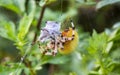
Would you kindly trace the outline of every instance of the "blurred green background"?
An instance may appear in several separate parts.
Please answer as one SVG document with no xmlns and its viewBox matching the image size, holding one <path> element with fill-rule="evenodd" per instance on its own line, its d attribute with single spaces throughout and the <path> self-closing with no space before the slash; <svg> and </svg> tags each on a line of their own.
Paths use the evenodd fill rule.
<svg viewBox="0 0 120 75">
<path fill-rule="evenodd" d="M 0 0 L 0 75 L 120 75 L 120 20 L 120 0 Z M 46 56 L 42 57 L 38 45 L 36 44 L 32 46 L 32 42 L 40 35 L 40 28 L 44 27 L 45 26 L 45 22 L 50 20 L 53 21 L 62 22 L 61 29 L 62 30 L 70 26 L 70 22 L 69 18 L 72 18 L 79 36 L 79 42 L 78 46 L 75 51 L 70 54 L 66 55 L 63 55 L 59 53 L 54 57 L 55 56 Z"/>
</svg>

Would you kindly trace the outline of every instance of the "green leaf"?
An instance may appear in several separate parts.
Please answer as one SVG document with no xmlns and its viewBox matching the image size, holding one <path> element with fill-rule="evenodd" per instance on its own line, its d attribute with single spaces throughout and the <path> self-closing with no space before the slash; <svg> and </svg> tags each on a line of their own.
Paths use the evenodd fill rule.
<svg viewBox="0 0 120 75">
<path fill-rule="evenodd" d="M 20 20 L 18 29 L 17 40 L 15 44 L 16 46 L 17 44 L 17 48 L 20 50 L 23 50 L 23 46 L 26 44 L 26 40 L 25 39 L 26 35 L 29 31 L 30 26 L 33 20 L 35 14 L 35 10 L 36 6 L 35 5 L 35 1 L 31 1 L 32 5 L 32 8 L 29 14 L 27 15 L 25 14 L 21 20 Z"/>
<path fill-rule="evenodd" d="M 92 55 L 97 55 L 98 53 L 98 55 L 105 52 L 107 44 L 107 41 L 108 37 L 105 33 L 97 34 L 96 31 L 93 31 L 92 37 L 91 37 L 88 39 L 89 43 L 88 52 Z"/>
<path fill-rule="evenodd" d="M 70 72 L 69 75 L 78 75 L 74 72 Z"/>
<path fill-rule="evenodd" d="M 35 9 L 35 3 L 33 4 L 34 8 L 30 11 L 32 12 L 28 15 L 24 15 L 24 16 L 21 20 L 19 24 L 18 33 L 18 38 L 19 40 L 23 40 L 27 33 L 28 33 L 29 29 L 34 17 Z"/>
<path fill-rule="evenodd" d="M 118 22 L 114 24 L 113 27 L 115 29 L 116 29 L 120 28 L 120 22 Z"/>
<path fill-rule="evenodd" d="M 89 75 L 98 75 L 100 74 L 96 71 L 91 71 L 90 70 Z"/>
<path fill-rule="evenodd" d="M 15 26 L 13 22 L 9 22 L 1 21 L 0 24 L 1 22 L 0 29 L 0 36 L 1 36 L 10 40 L 15 41 L 16 39 L 16 33 Z"/>
<path fill-rule="evenodd" d="M 120 40 L 119 36 L 120 38 L 120 22 L 118 22 L 114 24 L 113 28 L 115 29 L 111 34 L 109 38 L 109 42 L 110 41 Z"/>
<path fill-rule="evenodd" d="M 17 13 L 18 14 L 22 13 L 21 12 L 20 8 L 17 6 L 15 6 L 20 4 L 16 4 L 16 5 L 14 4 L 19 2 L 15 2 L 18 0 L 14 1 L 16 0 L 0 0 L 0 6 L 4 7 L 13 11 Z M 21 3 L 21 2 L 20 1 L 20 3 Z"/>
<path fill-rule="evenodd" d="M 29 68 L 25 67 L 27 68 L 24 68 L 24 71 L 26 75 L 30 75 L 30 71 Z"/>
<path fill-rule="evenodd" d="M 96 6 L 96 9 L 100 9 L 105 6 L 116 3 L 120 2 L 120 0 L 104 0 L 100 1 Z"/>
<path fill-rule="evenodd" d="M 40 6 L 48 5 L 53 3 L 57 1 L 58 0 L 41 0 L 39 3 Z"/>
<path fill-rule="evenodd" d="M 27 0 L 13 0 L 15 5 L 18 7 L 21 12 L 25 12 L 25 1 Z"/>
<path fill-rule="evenodd" d="M 50 57 L 46 56 L 42 59 L 41 65 L 42 64 L 48 63 L 55 64 L 63 64 L 69 60 L 70 59 L 66 56 L 61 56 L 59 55 L 54 57 L 52 56 L 53 57 L 48 56 Z"/>
<path fill-rule="evenodd" d="M 113 42 L 109 42 L 106 47 L 106 53 L 109 53 L 113 45 Z"/>
<path fill-rule="evenodd" d="M 24 64 L 21 64 L 21 66 L 19 66 L 19 63 L 11 63 L 9 62 L 9 63 L 7 63 L 6 65 L 0 65 L 0 75 L 20 75 L 22 71 L 23 68 L 25 67 Z M 9 66 L 6 66 L 6 65 L 9 65 Z M 19 66 L 19 67 L 18 67 Z"/>
<path fill-rule="evenodd" d="M 48 63 L 55 64 L 63 64 L 68 61 L 68 58 L 64 56 L 60 56 L 62 57 L 53 58 L 49 60 L 48 59 Z"/>
</svg>

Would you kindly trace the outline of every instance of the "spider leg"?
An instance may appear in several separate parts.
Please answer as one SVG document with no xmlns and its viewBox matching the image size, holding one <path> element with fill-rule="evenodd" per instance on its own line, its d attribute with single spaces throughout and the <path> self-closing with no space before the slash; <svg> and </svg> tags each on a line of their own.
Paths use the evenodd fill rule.
<svg viewBox="0 0 120 75">
<path fill-rule="evenodd" d="M 41 53 L 44 55 L 52 55 L 52 53 L 47 50 L 49 50 L 47 46 L 46 49 L 44 47 L 45 50 Z"/>
<path fill-rule="evenodd" d="M 37 41 L 39 48 L 41 48 L 39 41 Z"/>
<path fill-rule="evenodd" d="M 41 44 L 39 42 L 41 41 L 39 40 L 35 40 L 37 41 L 33 41 L 31 44 L 32 46 L 36 44 L 36 43 Z"/>
<path fill-rule="evenodd" d="M 71 19 L 72 31 L 72 36 L 67 38 L 67 40 L 71 40 L 69 41 L 74 40 L 75 34 L 75 27 L 72 20 Z"/>
<path fill-rule="evenodd" d="M 67 37 L 63 37 L 62 35 L 61 40 L 61 42 L 66 42 L 67 38 L 66 40 Z"/>
<path fill-rule="evenodd" d="M 52 53 L 47 51 L 45 51 L 44 50 L 43 55 L 52 55 Z"/>
<path fill-rule="evenodd" d="M 57 52 L 57 48 L 56 43 L 57 39 L 56 41 L 55 36 L 53 38 L 51 35 L 50 39 L 51 38 L 50 42 L 44 47 L 46 48 L 41 48 L 45 50 L 42 52 L 40 52 L 44 55 L 51 55 L 55 56 Z M 40 46 L 39 46 L 40 48 L 42 47 Z M 49 50 L 50 50 L 50 51 L 49 52 Z M 52 50 L 54 51 L 51 51 Z"/>
<path fill-rule="evenodd" d="M 64 49 L 64 42 L 60 42 L 59 48 L 62 50 Z"/>
<path fill-rule="evenodd" d="M 63 49 L 64 49 L 63 43 L 64 45 L 65 42 L 65 37 L 64 39 L 62 35 L 60 35 L 57 39 L 57 44 L 58 48 Z"/>
<path fill-rule="evenodd" d="M 50 36 L 50 42 L 44 47 L 40 45 L 40 40 L 37 40 L 37 42 L 39 46 L 39 48 L 42 50 L 40 50 L 44 57 L 45 54 L 46 55 L 53 55 L 52 51 L 50 51 L 48 50 L 54 49 L 54 44 L 55 46 L 54 42 L 55 38 L 54 40 L 54 36 Z"/>
<path fill-rule="evenodd" d="M 55 36 L 54 47 L 52 54 L 54 57 L 56 55 L 58 50 L 57 51 L 58 47 L 58 37 Z"/>
<path fill-rule="evenodd" d="M 47 50 L 54 49 L 54 44 L 55 46 L 54 41 L 55 40 L 51 40 L 50 43 L 48 43 L 46 47 L 44 52 L 42 53 L 45 55 L 52 55 L 52 51 L 49 51 Z"/>
<path fill-rule="evenodd" d="M 73 21 L 71 19 L 70 23 L 71 21 L 72 29 L 75 30 L 75 27 Z"/>
<path fill-rule="evenodd" d="M 50 49 L 46 49 L 46 50 L 42 52 L 42 57 L 45 55 L 52 55 L 52 53 L 47 51 Z"/>
<path fill-rule="evenodd" d="M 72 36 L 75 36 L 75 27 L 73 21 L 71 19 L 72 31 L 73 29 Z"/>
</svg>

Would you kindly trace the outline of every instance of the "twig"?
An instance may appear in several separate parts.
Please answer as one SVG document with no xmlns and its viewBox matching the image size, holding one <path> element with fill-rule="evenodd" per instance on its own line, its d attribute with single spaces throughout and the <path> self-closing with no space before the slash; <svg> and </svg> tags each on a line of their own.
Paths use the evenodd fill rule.
<svg viewBox="0 0 120 75">
<path fill-rule="evenodd" d="M 41 10 L 40 14 L 36 28 L 37 28 L 37 30 L 34 36 L 34 38 L 32 42 L 33 45 L 36 41 L 37 37 L 37 33 L 40 29 L 41 28 L 41 24 L 45 10 L 46 6 L 44 5 Z"/>
<path fill-rule="evenodd" d="M 41 10 L 39 19 L 38 20 L 37 27 L 36 25 L 37 30 L 34 36 L 34 38 L 32 43 L 33 45 L 36 41 L 37 37 L 37 33 L 40 29 L 42 20 L 46 6 L 43 6 Z M 32 63 L 28 60 L 24 60 L 25 65 L 30 69 L 32 75 L 36 75 L 36 73 L 31 67 L 33 66 L 29 63 Z"/>
<path fill-rule="evenodd" d="M 53 75 L 55 67 L 55 65 L 51 64 L 49 66 L 49 72 L 48 70 L 49 75 Z"/>
<path fill-rule="evenodd" d="M 27 59 L 26 58 L 23 62 L 25 65 L 26 66 L 29 68 L 31 75 L 36 75 L 36 71 L 32 69 L 31 61 L 30 61 Z"/>
</svg>

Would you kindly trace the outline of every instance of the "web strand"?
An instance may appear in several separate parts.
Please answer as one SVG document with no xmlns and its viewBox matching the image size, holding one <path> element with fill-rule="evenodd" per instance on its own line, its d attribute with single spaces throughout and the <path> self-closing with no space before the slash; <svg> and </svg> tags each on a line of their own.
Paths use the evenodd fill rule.
<svg viewBox="0 0 120 75">
<path fill-rule="evenodd" d="M 61 17 L 62 15 L 62 0 L 61 1 L 60 5 L 61 3 Z"/>
<path fill-rule="evenodd" d="M 61 21 L 62 17 L 62 6 L 63 8 L 62 4 L 64 4 L 62 2 L 64 1 L 60 0 L 60 14 L 59 21 Z"/>
<path fill-rule="evenodd" d="M 20 61 L 18 65 L 18 67 L 14 73 L 16 75 L 17 75 L 18 72 L 20 67 L 23 62 L 25 58 L 28 53 L 29 51 L 30 53 L 31 45 L 32 44 L 28 44 L 28 46 L 27 50 L 26 50 L 24 55 L 22 56 Z"/>
</svg>

